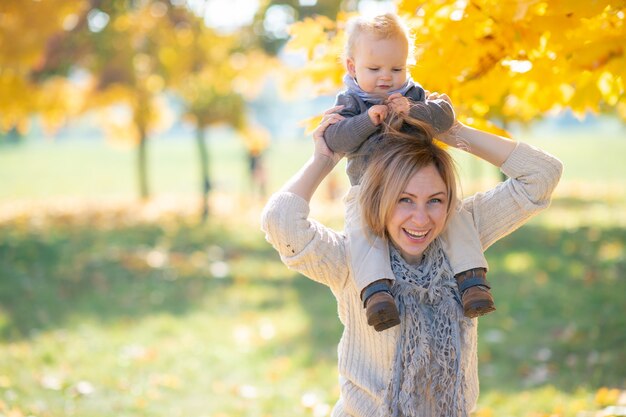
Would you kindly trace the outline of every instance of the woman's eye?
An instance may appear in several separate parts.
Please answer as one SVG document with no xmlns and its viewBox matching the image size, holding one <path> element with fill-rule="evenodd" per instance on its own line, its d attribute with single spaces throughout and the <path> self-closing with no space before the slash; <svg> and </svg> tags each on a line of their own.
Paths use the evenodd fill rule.
<svg viewBox="0 0 626 417">
<path fill-rule="evenodd" d="M 432 203 L 436 203 L 434 204 L 442 203 L 442 199 L 438 198 L 434 198 L 429 201 Z"/>
<path fill-rule="evenodd" d="M 402 203 L 412 203 L 412 200 L 411 199 L 407 197 L 402 197 L 404 198 L 400 198 L 399 202 Z"/>
</svg>

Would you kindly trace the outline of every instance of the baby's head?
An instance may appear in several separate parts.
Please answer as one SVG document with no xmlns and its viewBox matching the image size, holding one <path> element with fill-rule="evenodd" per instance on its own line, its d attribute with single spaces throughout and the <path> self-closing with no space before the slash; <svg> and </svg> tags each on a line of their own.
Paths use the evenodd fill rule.
<svg viewBox="0 0 626 417">
<path fill-rule="evenodd" d="M 345 64 L 348 72 L 365 92 L 384 95 L 400 88 L 406 82 L 407 74 L 407 62 L 412 43 L 412 37 L 406 26 L 396 15 L 389 13 L 369 19 L 360 16 L 350 20 L 347 27 L 347 40 L 344 54 Z"/>
</svg>

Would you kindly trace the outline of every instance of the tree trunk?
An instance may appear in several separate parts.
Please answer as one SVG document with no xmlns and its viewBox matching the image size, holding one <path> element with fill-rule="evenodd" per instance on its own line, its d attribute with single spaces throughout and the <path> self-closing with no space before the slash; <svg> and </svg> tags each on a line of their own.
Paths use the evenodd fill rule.
<svg viewBox="0 0 626 417">
<path fill-rule="evenodd" d="M 196 139 L 200 160 L 200 169 L 202 189 L 202 221 L 204 222 L 207 220 L 209 211 L 209 204 L 208 200 L 211 187 L 209 176 L 209 171 L 208 150 L 205 141 L 204 127 L 199 125 L 197 128 Z"/>
<path fill-rule="evenodd" d="M 137 162 L 139 187 L 140 199 L 144 201 L 148 199 L 150 195 L 147 176 L 147 139 L 145 131 L 142 129 L 140 129 L 140 139 L 138 147 L 138 158 Z"/>
<path fill-rule="evenodd" d="M 16 127 L 12 127 L 4 137 L 8 143 L 16 144 L 20 143 L 23 137 L 22 135 Z M 0 134 L 0 139 L 2 139 L 2 137 Z"/>
</svg>

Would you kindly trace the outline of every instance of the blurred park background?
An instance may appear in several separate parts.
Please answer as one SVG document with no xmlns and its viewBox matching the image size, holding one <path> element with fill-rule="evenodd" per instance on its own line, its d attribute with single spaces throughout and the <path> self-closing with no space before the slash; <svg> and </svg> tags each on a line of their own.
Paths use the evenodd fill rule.
<svg viewBox="0 0 626 417">
<path fill-rule="evenodd" d="M 343 70 L 339 60 L 345 21 L 354 13 L 372 14 L 395 10 L 409 21 L 416 35 L 413 77 L 429 90 L 449 93 L 461 121 L 540 146 L 562 158 L 566 169 L 550 209 L 487 251 L 498 311 L 480 320 L 479 357 L 481 396 L 475 416 L 575 417 L 626 416 L 626 188 L 625 1 L 567 0 L 429 0 L 423 1 L 317 0 L 0 0 L 0 416 L 20 417 L 103 416 L 257 417 L 328 416 L 337 397 L 336 348 L 341 330 L 332 293 L 285 268 L 259 231 L 258 217 L 266 198 L 308 158 L 312 148 L 307 132 L 338 91 Z M 313 200 L 314 216 L 341 229 L 346 178 L 340 165 Z M 497 170 L 456 151 L 464 194 L 487 188 L 501 178 Z"/>
</svg>

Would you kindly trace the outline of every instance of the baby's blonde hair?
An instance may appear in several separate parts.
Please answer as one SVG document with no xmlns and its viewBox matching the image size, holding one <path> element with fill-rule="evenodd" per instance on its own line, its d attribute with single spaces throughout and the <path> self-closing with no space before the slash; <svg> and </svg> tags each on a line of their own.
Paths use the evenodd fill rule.
<svg viewBox="0 0 626 417">
<path fill-rule="evenodd" d="M 388 13 L 370 18 L 359 16 L 353 18 L 348 21 L 346 28 L 346 43 L 344 51 L 344 59 L 353 58 L 358 38 L 362 35 L 367 34 L 373 35 L 377 39 L 390 39 L 394 38 L 406 41 L 408 48 L 408 57 L 413 56 L 414 42 L 414 37 L 410 30 L 404 21 L 394 13 Z"/>
</svg>

